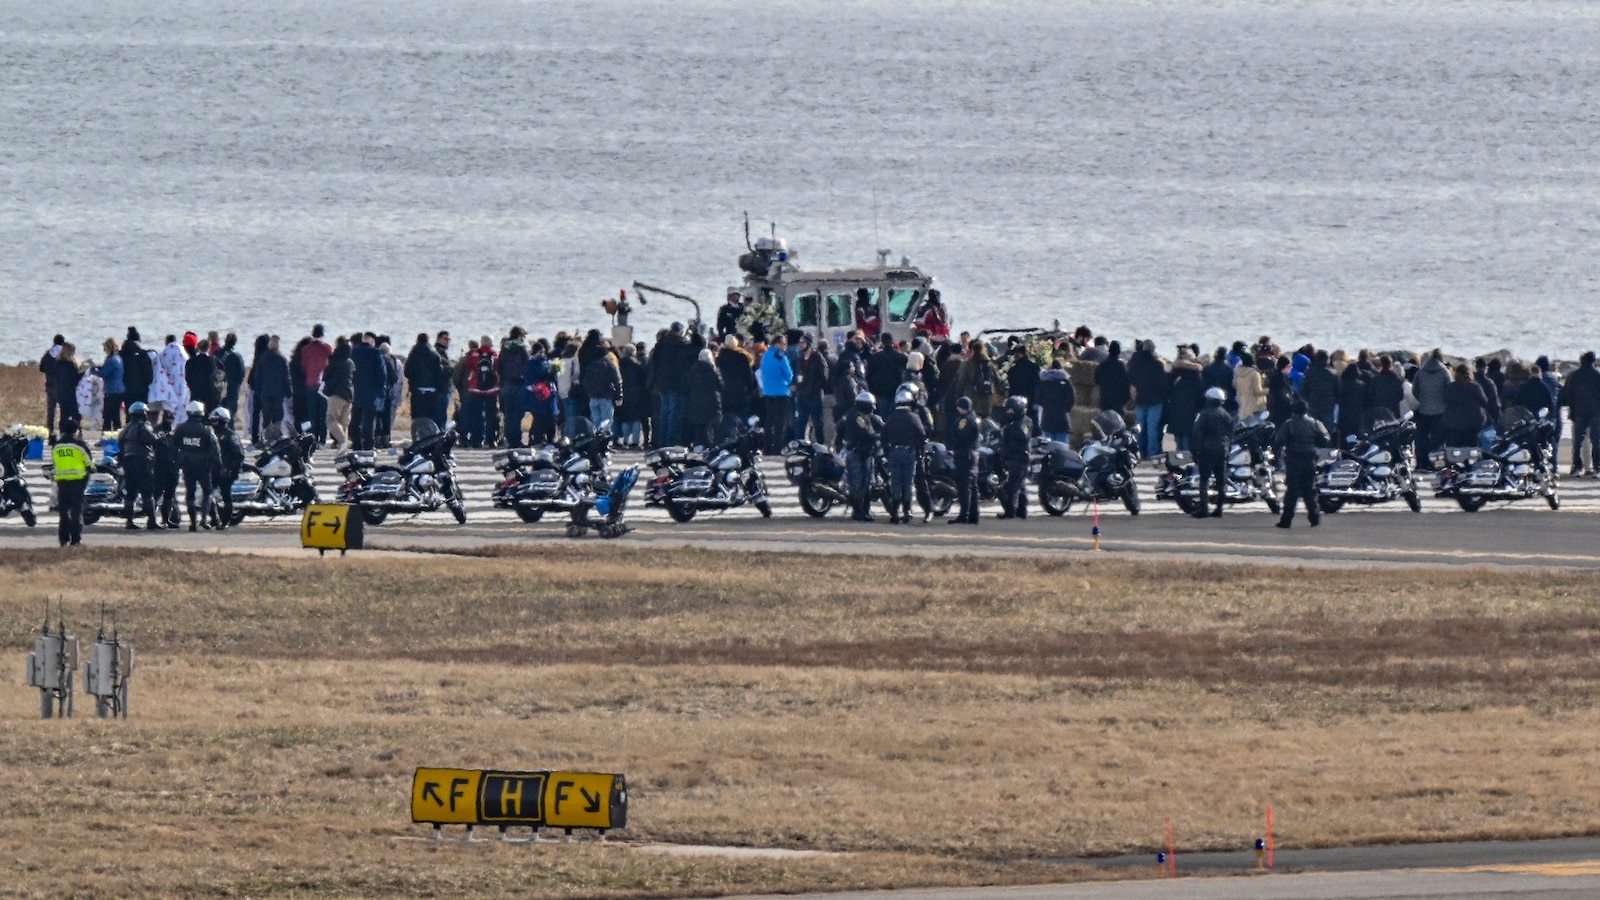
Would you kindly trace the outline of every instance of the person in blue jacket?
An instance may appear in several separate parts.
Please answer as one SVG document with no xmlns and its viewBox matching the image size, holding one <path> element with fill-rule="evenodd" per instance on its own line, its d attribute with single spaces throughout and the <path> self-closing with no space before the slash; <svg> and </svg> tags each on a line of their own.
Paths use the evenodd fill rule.
<svg viewBox="0 0 1600 900">
<path fill-rule="evenodd" d="M 765 432 L 766 452 L 773 454 L 780 452 L 786 441 L 792 418 L 792 406 L 791 389 L 794 373 L 787 351 L 787 337 L 780 334 L 763 356 L 760 365 L 760 384 L 763 400 L 762 426 Z"/>
</svg>

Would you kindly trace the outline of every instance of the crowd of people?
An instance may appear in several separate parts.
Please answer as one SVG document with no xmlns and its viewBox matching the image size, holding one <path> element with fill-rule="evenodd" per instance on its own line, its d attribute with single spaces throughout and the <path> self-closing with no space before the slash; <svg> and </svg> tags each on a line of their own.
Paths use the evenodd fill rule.
<svg viewBox="0 0 1600 900">
<path fill-rule="evenodd" d="M 306 423 L 319 442 L 341 449 L 388 448 L 398 414 L 454 423 L 466 448 L 540 444 L 584 426 L 610 429 L 624 448 L 711 443 L 751 415 L 760 419 L 769 453 L 795 438 L 842 445 L 847 417 L 867 400 L 887 414 L 902 386 L 912 384 L 926 419 L 922 438 L 965 444 L 960 422 L 989 417 L 1013 398 L 1038 434 L 1070 441 L 1074 406 L 1117 411 L 1139 425 L 1144 459 L 1160 455 L 1167 434 L 1177 449 L 1189 449 L 1208 389 L 1220 392 L 1221 406 L 1234 420 L 1262 413 L 1281 425 L 1301 406 L 1334 443 L 1368 428 L 1376 412 L 1416 414 L 1416 457 L 1423 470 L 1438 447 L 1487 444 L 1512 405 L 1558 417 L 1564 407 L 1573 428 L 1571 475 L 1594 475 L 1600 455 L 1600 374 L 1591 351 L 1563 379 L 1544 356 L 1531 365 L 1491 358 L 1448 365 L 1440 350 L 1418 355 L 1303 347 L 1286 351 L 1266 336 L 1203 353 L 1197 344 L 1179 346 L 1168 360 L 1147 340 L 1135 341 L 1131 351 L 1082 325 L 1070 335 L 1011 335 L 993 339 L 921 330 L 909 342 L 858 328 L 836 348 L 801 331 L 741 333 L 720 318 L 712 330 L 675 323 L 657 333 L 653 344 L 610 342 L 598 329 L 533 338 L 519 325 L 498 340 L 485 334 L 454 356 L 450 332 L 420 333 L 402 355 L 388 336 L 365 330 L 332 338 L 317 324 L 285 353 L 279 335 L 259 334 L 247 360 L 235 334 L 170 333 L 149 349 L 136 326 L 102 344 L 98 362 L 80 358 L 76 346 L 58 334 L 40 361 L 46 392 L 46 426 L 54 437 L 76 434 L 85 423 L 110 435 L 124 429 L 124 416 L 139 404 L 147 421 L 177 429 L 196 413 L 256 446 L 297 423 Z M 1072 374 L 1088 371 L 1077 363 L 1092 363 L 1092 390 L 1080 398 Z"/>
</svg>

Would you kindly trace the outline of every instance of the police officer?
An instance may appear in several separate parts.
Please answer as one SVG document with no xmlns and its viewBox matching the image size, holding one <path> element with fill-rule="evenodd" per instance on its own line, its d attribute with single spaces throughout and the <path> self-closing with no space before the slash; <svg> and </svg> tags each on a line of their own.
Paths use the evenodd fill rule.
<svg viewBox="0 0 1600 900">
<path fill-rule="evenodd" d="M 173 432 L 173 422 L 174 414 L 170 411 L 162 411 L 158 420 L 152 428 L 157 438 L 153 460 L 153 472 L 154 492 L 158 498 L 158 517 L 167 529 L 176 529 L 180 527 L 177 498 L 180 475 L 176 442 Z"/>
<path fill-rule="evenodd" d="M 896 393 L 908 391 L 913 395 L 911 408 L 923 424 L 925 435 L 931 438 L 935 433 L 935 422 L 930 409 L 929 391 L 921 379 L 921 371 L 913 371 L 908 368 L 906 375 Z M 924 515 L 924 523 L 931 521 L 933 514 L 932 498 L 928 472 L 923 454 L 919 451 L 915 471 L 915 498 Z M 912 357 L 920 357 L 921 353 L 914 353 Z"/>
<path fill-rule="evenodd" d="M 1025 519 L 1027 511 L 1026 491 L 1034 426 L 1028 415 L 1027 398 L 1013 395 L 1006 400 L 1002 411 L 1006 421 L 1001 434 L 1001 454 L 1004 462 L 1006 477 L 1001 496 L 1002 511 L 997 517 L 1003 519 L 1014 518 Z"/>
<path fill-rule="evenodd" d="M 1224 469 L 1235 422 L 1223 405 L 1227 398 L 1225 392 L 1216 386 L 1205 391 L 1205 407 L 1196 417 L 1190 440 L 1199 477 L 1199 496 L 1193 515 L 1197 518 L 1207 518 L 1208 489 L 1214 486 L 1217 492 L 1215 510 L 1208 515 L 1221 518 L 1225 485 Z"/>
<path fill-rule="evenodd" d="M 128 406 L 128 422 L 119 435 L 118 459 L 122 469 L 125 529 L 138 530 L 135 520 L 135 505 L 139 503 L 147 519 L 147 528 L 154 531 L 161 527 L 156 521 L 154 500 L 155 488 L 152 468 L 158 437 L 147 421 L 147 406 L 142 400 Z"/>
<path fill-rule="evenodd" d="M 232 486 L 241 472 L 245 457 L 242 443 L 232 424 L 230 410 L 219 407 L 209 414 L 208 419 L 219 445 L 220 467 L 214 475 L 214 481 L 220 489 L 222 500 L 222 508 L 217 519 L 217 528 L 226 529 L 233 520 L 234 512 L 232 496 Z M 214 515 L 220 511 L 213 510 Z"/>
<path fill-rule="evenodd" d="M 59 517 L 58 538 L 61 547 L 81 544 L 85 495 L 89 472 L 94 468 L 89 449 L 82 439 L 77 419 L 67 416 L 61 422 L 61 433 L 52 450 L 52 476 L 56 484 Z"/>
<path fill-rule="evenodd" d="M 1291 404 L 1291 417 L 1278 429 L 1274 442 L 1275 449 L 1285 454 L 1287 491 L 1280 520 L 1275 525 L 1280 528 L 1290 529 L 1297 501 L 1304 501 L 1310 525 L 1314 527 L 1320 523 L 1320 511 L 1316 502 L 1315 474 L 1318 448 L 1330 444 L 1330 437 L 1324 424 L 1309 415 L 1308 406 L 1304 399 L 1296 395 Z"/>
<path fill-rule="evenodd" d="M 916 392 L 910 384 L 903 384 L 894 395 L 895 408 L 887 420 L 883 432 L 891 488 L 890 507 L 892 524 L 908 524 L 917 467 L 928 432 L 927 426 L 916 408 Z"/>
<path fill-rule="evenodd" d="M 184 481 L 190 533 L 197 531 L 197 527 L 211 528 L 209 518 L 213 475 L 221 466 L 220 449 L 215 436 L 204 420 L 204 405 L 199 401 L 192 401 L 187 408 L 188 417 L 173 431 L 177 449 L 177 459 Z M 199 492 L 198 504 L 196 498 L 197 488 Z"/>
<path fill-rule="evenodd" d="M 948 524 L 978 525 L 979 501 L 978 444 L 980 436 L 979 420 L 973 412 L 970 398 L 963 396 L 956 400 L 954 407 L 955 414 L 948 428 L 948 445 L 954 458 L 959 507 L 958 517 Z"/>
<path fill-rule="evenodd" d="M 863 391 L 857 394 L 853 407 L 843 420 L 840 435 L 846 454 L 848 488 L 853 508 L 852 520 L 863 522 L 876 521 L 870 511 L 873 468 L 884 425 L 883 420 L 875 414 L 875 397 L 870 391 Z"/>
</svg>

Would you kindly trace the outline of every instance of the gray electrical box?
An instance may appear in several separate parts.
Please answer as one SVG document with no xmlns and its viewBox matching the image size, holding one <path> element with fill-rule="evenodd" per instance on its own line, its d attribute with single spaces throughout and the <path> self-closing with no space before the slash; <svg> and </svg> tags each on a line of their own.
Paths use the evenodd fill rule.
<svg viewBox="0 0 1600 900">
<path fill-rule="evenodd" d="M 64 622 L 52 633 L 47 621 L 40 633 L 36 638 L 33 651 L 28 655 L 27 672 L 27 685 L 40 689 L 42 717 L 47 719 L 57 716 L 65 718 L 72 716 L 74 674 L 79 664 L 79 639 L 65 631 Z"/>
</svg>

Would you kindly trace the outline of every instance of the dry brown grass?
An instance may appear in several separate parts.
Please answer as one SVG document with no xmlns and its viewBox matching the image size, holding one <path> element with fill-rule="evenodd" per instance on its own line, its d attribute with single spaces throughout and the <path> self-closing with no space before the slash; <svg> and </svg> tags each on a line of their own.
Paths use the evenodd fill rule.
<svg viewBox="0 0 1600 900">
<path fill-rule="evenodd" d="M 43 837 L 10 843 L 3 867 L 41 894 L 114 890 L 153 894 L 457 894 L 560 896 L 655 896 L 898 885 L 1066 880 L 1087 875 L 1026 859 L 1154 848 L 1169 817 L 1186 849 L 1247 847 L 1271 802 L 1287 845 L 1509 837 L 1600 832 L 1593 795 L 1595 601 L 1592 576 L 1433 570 L 1357 573 L 1096 561 L 931 560 L 889 580 L 880 560 L 557 545 L 530 552 L 403 561 L 378 555 L 317 563 L 130 550 L 0 553 L 0 636 L 19 661 L 47 594 L 64 596 L 71 620 L 86 626 L 102 598 L 134 632 L 144 668 L 135 677 L 131 722 L 38 722 L 36 696 L 9 678 L 0 687 L 0 776 L 31 789 L 14 795 L 6 831 Z M 410 771 L 417 765 L 594 768 L 628 773 L 635 803 L 626 839 L 850 851 L 831 859 L 755 862 L 659 858 L 609 846 L 429 846 L 406 816 Z"/>
<path fill-rule="evenodd" d="M 7 427 L 14 423 L 30 425 L 43 425 L 45 417 L 45 402 L 43 386 L 43 375 L 38 371 L 37 362 L 14 365 L 0 365 L 0 426 Z"/>
</svg>

